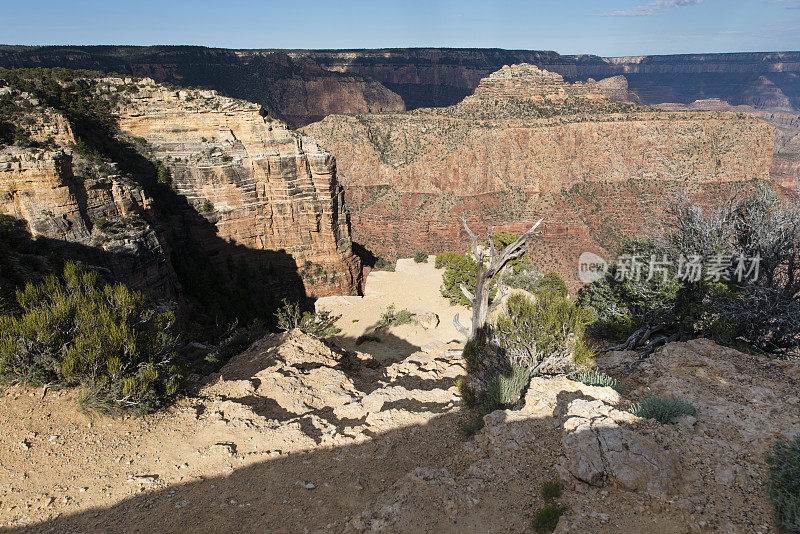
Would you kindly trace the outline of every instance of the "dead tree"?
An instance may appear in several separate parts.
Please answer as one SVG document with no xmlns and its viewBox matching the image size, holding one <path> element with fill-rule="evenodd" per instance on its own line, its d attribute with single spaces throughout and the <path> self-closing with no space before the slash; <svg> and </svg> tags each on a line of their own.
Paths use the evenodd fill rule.
<svg viewBox="0 0 800 534">
<path fill-rule="evenodd" d="M 461 291 L 472 304 L 473 311 L 471 328 L 467 328 L 459 322 L 458 313 L 454 317 L 454 325 L 458 331 L 472 340 L 478 331 L 484 328 L 488 316 L 494 308 L 502 300 L 502 283 L 500 286 L 501 292 L 494 301 L 493 306 L 489 305 L 491 282 L 498 274 L 502 275 L 508 262 L 522 255 L 525 251 L 530 240 L 541 233 L 536 231 L 543 219 L 536 222 L 533 227 L 523 234 L 499 253 L 495 246 L 493 227 L 489 231 L 489 254 L 479 245 L 478 238 L 470 229 L 467 224 L 466 219 L 462 216 L 461 221 L 472 242 L 472 254 L 477 264 L 474 294 L 463 283 L 460 287 Z"/>
</svg>

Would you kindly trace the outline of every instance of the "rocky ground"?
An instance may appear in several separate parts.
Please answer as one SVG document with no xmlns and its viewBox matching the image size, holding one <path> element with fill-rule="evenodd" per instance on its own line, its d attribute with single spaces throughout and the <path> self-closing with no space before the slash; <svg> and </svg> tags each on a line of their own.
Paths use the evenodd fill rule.
<svg viewBox="0 0 800 534">
<path fill-rule="evenodd" d="M 564 377 L 537 377 L 518 408 L 485 415 L 485 427 L 470 439 L 462 436 L 459 425 L 467 416 L 453 383 L 464 372 L 457 343 L 432 342 L 406 356 L 391 358 L 335 348 L 297 331 L 263 337 L 166 412 L 140 418 L 91 418 L 77 410 L 73 392 L 10 387 L 0 401 L 0 524 L 7 532 L 434 532 L 526 532 L 543 501 L 539 492 L 544 481 L 561 480 L 565 510 L 557 532 L 771 532 L 771 514 L 763 483 L 765 476 L 764 454 L 775 439 L 800 433 L 800 365 L 736 352 L 703 339 L 668 345 L 641 363 L 635 353 L 617 352 L 598 359 L 599 367 L 619 380 L 618 390 L 587 386 Z M 668 426 L 637 418 L 628 412 L 629 403 L 647 391 L 681 396 L 694 403 L 698 414 Z"/>
</svg>

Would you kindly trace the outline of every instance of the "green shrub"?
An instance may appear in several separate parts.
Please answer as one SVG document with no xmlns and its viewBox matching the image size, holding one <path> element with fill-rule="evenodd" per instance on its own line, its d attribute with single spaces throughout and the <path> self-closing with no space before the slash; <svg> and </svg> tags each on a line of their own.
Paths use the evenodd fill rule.
<svg viewBox="0 0 800 534">
<path fill-rule="evenodd" d="M 382 257 L 378 257 L 375 262 L 375 270 L 381 270 L 391 272 L 395 272 L 395 263 L 392 261 Z"/>
<path fill-rule="evenodd" d="M 487 398 L 484 402 L 489 411 L 503 407 L 510 407 L 515 405 L 519 401 L 530 382 L 532 375 L 531 371 L 524 367 L 517 365 L 512 365 L 509 372 L 499 374 L 491 380 L 486 391 Z"/>
<path fill-rule="evenodd" d="M 170 312 L 157 312 L 145 299 L 143 295 L 120 284 L 112 285 L 102 283 L 96 272 L 83 269 L 72 263 L 66 263 L 62 279 L 51 275 L 39 284 L 28 284 L 15 294 L 21 313 L 0 317 L 0 376 L 23 383 L 41 384 L 50 383 L 71 386 L 81 384 L 96 398 L 120 408 L 150 411 L 161 405 L 164 399 L 177 391 L 180 375 L 176 365 L 175 340 L 170 334 L 175 316 Z"/>
<path fill-rule="evenodd" d="M 630 410 L 634 415 L 644 418 L 653 419 L 663 424 L 667 424 L 672 422 L 677 418 L 684 415 L 696 415 L 696 409 L 691 403 L 680 398 L 661 397 L 654 394 L 648 394 L 642 398 L 639 402 L 632 405 Z"/>
<path fill-rule="evenodd" d="M 295 329 L 299 329 L 305 333 L 319 338 L 323 338 L 333 336 L 342 331 L 335 324 L 340 316 L 334 316 L 326 311 L 319 311 L 315 312 L 307 311 L 303 312 L 298 303 L 292 303 L 288 302 L 284 299 L 281 307 L 275 312 L 275 317 L 278 328 L 284 331 L 289 331 Z"/>
<path fill-rule="evenodd" d="M 551 532 L 555 530 L 564 510 L 562 506 L 558 504 L 549 504 L 538 510 L 537 510 L 531 523 L 532 528 L 538 533 L 544 533 Z"/>
<path fill-rule="evenodd" d="M 560 485 L 558 481 L 547 481 L 542 485 L 541 492 L 542 497 L 546 501 L 552 501 L 561 497 L 562 491 Z"/>
<path fill-rule="evenodd" d="M 414 253 L 413 259 L 415 263 L 427 263 L 428 261 L 428 254 L 423 251 L 418 251 Z"/>
<path fill-rule="evenodd" d="M 466 307 L 471 308 L 472 304 L 463 293 L 460 287 L 462 284 L 471 291 L 475 290 L 477 265 L 474 259 L 470 256 L 465 256 L 458 254 L 447 254 L 445 260 L 439 261 L 439 258 L 445 255 L 437 256 L 437 264 L 444 266 L 445 270 L 442 276 L 442 285 L 440 290 L 442 295 L 449 300 L 451 304 L 455 305 L 459 304 Z M 494 298 L 496 294 L 496 280 L 493 280 L 490 290 L 490 299 Z"/>
<path fill-rule="evenodd" d="M 414 322 L 413 313 L 406 309 L 396 311 L 394 306 L 392 303 L 381 316 L 379 323 L 380 326 L 397 326 Z"/>
<path fill-rule="evenodd" d="M 591 334 L 599 338 L 624 339 L 641 327 L 650 324 L 670 323 L 678 320 L 676 312 L 681 294 L 681 282 L 670 274 L 665 281 L 664 276 L 657 276 L 647 280 L 645 275 L 637 279 L 622 275 L 620 266 L 612 263 L 605 277 L 580 289 L 578 296 L 580 305 L 592 311 L 596 319 L 589 330 Z M 619 250 L 620 257 L 638 257 L 649 258 L 654 255 L 658 257 L 658 250 L 654 244 L 642 241 L 628 241 Z"/>
<path fill-rule="evenodd" d="M 603 278 L 583 288 L 579 293 L 580 303 L 594 310 L 598 320 L 591 332 L 598 336 L 625 339 L 637 330 L 658 326 L 658 343 L 704 336 L 729 345 L 751 345 L 764 351 L 784 355 L 799 354 L 797 339 L 800 334 L 800 260 L 800 209 L 795 198 L 782 198 L 767 186 L 759 186 L 746 194 L 726 199 L 715 210 L 707 210 L 685 197 L 677 199 L 669 208 L 668 232 L 642 240 L 628 242 L 623 246 L 619 263 L 612 264 Z M 659 262 L 659 272 L 649 277 L 650 262 Z M 631 269 L 635 256 L 641 269 Z"/>
<path fill-rule="evenodd" d="M 596 370 L 581 370 L 570 377 L 574 380 L 590 386 L 610 387 L 616 390 L 617 386 L 617 380 L 603 373 Z"/>
<path fill-rule="evenodd" d="M 533 369 L 542 359 L 555 354 L 570 354 L 568 363 L 583 364 L 591 359 L 591 353 L 585 343 L 585 330 L 592 318 L 591 314 L 572 300 L 547 291 L 534 299 L 521 294 L 513 294 L 507 299 L 504 311 L 488 324 L 487 334 L 492 341 L 503 350 L 513 363 Z"/>
<path fill-rule="evenodd" d="M 206 199 L 205 199 L 203 203 L 202 210 L 205 213 L 210 213 L 214 211 L 214 207 L 210 200 Z"/>
<path fill-rule="evenodd" d="M 221 341 L 216 349 L 210 352 L 202 351 L 193 358 L 186 358 L 188 367 L 194 372 L 205 375 L 215 372 L 222 368 L 232 357 L 241 353 L 249 347 L 252 343 L 266 335 L 267 329 L 263 321 L 255 318 L 246 328 L 239 328 Z"/>
<path fill-rule="evenodd" d="M 800 434 L 788 441 L 778 440 L 767 457 L 768 473 L 767 485 L 775 516 L 776 526 L 786 532 L 795 534 L 800 532 Z"/>
<path fill-rule="evenodd" d="M 356 345 L 360 345 L 366 342 L 373 342 L 380 343 L 381 339 L 377 336 L 373 334 L 363 334 L 358 336 L 355 342 Z"/>
<path fill-rule="evenodd" d="M 533 294 L 546 293 L 552 293 L 558 296 L 565 297 L 569 294 L 565 281 L 558 273 L 552 272 L 542 275 L 533 269 L 527 268 L 521 268 L 518 270 L 508 274 L 503 278 L 503 282 L 506 286 L 525 290 Z"/>
<path fill-rule="evenodd" d="M 434 265 L 436 269 L 441 269 L 447 267 L 453 259 L 458 258 L 463 258 L 464 256 L 460 254 L 454 253 L 443 253 L 436 256 Z"/>
</svg>

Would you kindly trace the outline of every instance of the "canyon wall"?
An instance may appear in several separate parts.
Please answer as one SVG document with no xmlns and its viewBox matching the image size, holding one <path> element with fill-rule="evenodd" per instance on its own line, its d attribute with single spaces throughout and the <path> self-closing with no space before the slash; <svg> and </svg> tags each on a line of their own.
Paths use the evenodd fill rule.
<svg viewBox="0 0 800 534">
<path fill-rule="evenodd" d="M 269 117 L 260 105 L 220 96 L 213 91 L 168 89 L 149 80 L 128 80 L 109 78 L 103 80 L 102 92 L 110 94 L 122 92 L 117 108 L 119 128 L 141 144 L 148 156 L 161 161 L 169 173 L 173 189 L 211 224 L 216 232 L 213 238 L 199 236 L 200 245 L 213 251 L 216 243 L 230 244 L 242 251 L 238 256 L 248 262 L 253 270 L 300 275 L 306 295 L 352 294 L 358 291 L 361 281 L 361 265 L 352 251 L 348 215 L 343 204 L 342 190 L 337 181 L 335 161 L 329 153 L 319 148 L 312 139 L 290 131 L 285 124 Z"/>
<path fill-rule="evenodd" d="M 525 50 L 416 48 L 412 49 L 345 50 L 306 50 L 289 52 L 294 57 L 307 57 L 328 70 L 358 74 L 378 81 L 402 96 L 408 108 L 452 105 L 461 100 L 476 88 L 481 79 L 505 65 L 525 62 L 562 75 L 569 81 L 582 81 L 624 75 L 632 90 L 647 104 L 669 102 L 689 103 L 697 99 L 720 98 L 737 105 L 751 105 L 757 108 L 789 111 L 800 109 L 800 52 L 701 54 L 607 58 L 590 55 L 561 55 L 554 52 Z"/>
<path fill-rule="evenodd" d="M 479 83 L 474 94 L 455 106 L 379 115 L 331 116 L 304 129 L 337 157 L 340 179 L 345 188 L 353 218 L 354 240 L 383 255 L 408 255 L 419 249 L 431 252 L 461 249 L 465 241 L 456 219 L 463 214 L 481 232 L 489 226 L 520 231 L 544 215 L 543 256 L 572 279 L 579 251 L 607 252 L 624 235 L 630 235 L 656 223 L 671 194 L 684 191 L 700 195 L 713 194 L 753 179 L 768 179 L 774 134 L 767 123 L 743 114 L 715 112 L 667 112 L 633 104 L 610 102 L 596 82 L 566 84 L 559 74 L 546 72 L 528 64 L 503 68 Z"/>
<path fill-rule="evenodd" d="M 293 59 L 281 51 L 237 50 L 219 49 L 194 46 L 164 46 L 142 47 L 114 46 L 72 46 L 18 47 L 0 46 L 0 66 L 8 68 L 35 67 L 62 67 L 74 69 L 86 69 L 138 77 L 150 77 L 157 81 L 188 87 L 198 86 L 216 90 L 225 95 L 259 103 L 276 116 L 295 125 L 304 125 L 334 113 L 360 113 L 404 110 L 402 98 L 378 82 L 353 73 L 332 72 L 321 68 L 310 58 L 300 57 Z"/>
<path fill-rule="evenodd" d="M 26 149 L 0 144 L 0 213 L 26 221 L 31 236 L 67 258 L 88 261 L 108 269 L 115 279 L 123 280 L 132 286 L 167 299 L 179 300 L 180 286 L 168 257 L 168 248 L 147 219 L 150 200 L 141 188 L 112 165 L 98 166 L 82 160 L 75 162 L 70 148 L 76 141 L 70 122 L 60 112 L 41 106 L 37 100 L 6 87 L 1 89 L 4 97 L 30 108 L 26 120 L 20 121 L 17 127 L 25 128 L 32 141 L 52 140 L 52 144 L 44 149 Z M 116 225 L 110 221 L 124 221 L 124 225 Z"/>
</svg>

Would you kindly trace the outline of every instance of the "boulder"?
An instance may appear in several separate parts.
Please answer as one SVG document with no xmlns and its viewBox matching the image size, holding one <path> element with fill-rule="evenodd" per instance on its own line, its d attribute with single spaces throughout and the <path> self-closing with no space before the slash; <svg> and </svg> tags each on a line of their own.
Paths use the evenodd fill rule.
<svg viewBox="0 0 800 534">
<path fill-rule="evenodd" d="M 625 427 L 635 422 L 637 418 L 629 413 L 620 411 L 599 400 L 576 399 L 569 404 L 562 442 L 566 460 L 566 470 L 577 479 L 594 486 L 616 485 L 628 490 L 648 492 L 663 495 L 671 490 L 677 478 L 675 468 L 676 460 L 651 439 Z"/>
</svg>

